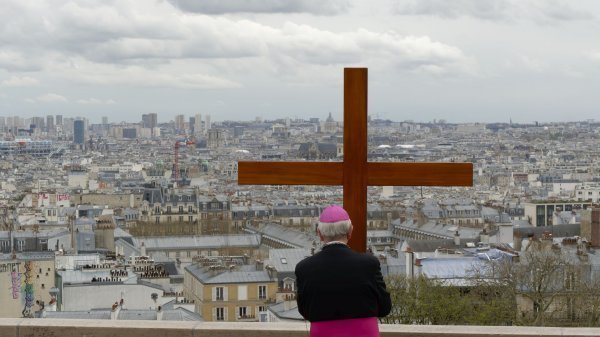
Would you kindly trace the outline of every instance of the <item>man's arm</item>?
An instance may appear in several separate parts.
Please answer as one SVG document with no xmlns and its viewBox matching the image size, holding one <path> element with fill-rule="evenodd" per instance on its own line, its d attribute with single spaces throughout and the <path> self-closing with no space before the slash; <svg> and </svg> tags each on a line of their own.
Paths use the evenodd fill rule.
<svg viewBox="0 0 600 337">
<path fill-rule="evenodd" d="M 297 264 L 295 269 L 296 281 L 296 299 L 299 313 L 306 319 L 306 315 L 307 313 L 305 309 L 305 300 L 304 302 L 305 297 L 303 292 L 304 286 L 302 275 L 301 268 L 300 269 L 301 263 Z"/>
<path fill-rule="evenodd" d="M 376 287 L 377 294 L 378 310 L 378 317 L 385 317 L 390 313 L 391 309 L 391 298 L 389 293 L 386 289 L 386 285 L 382 275 L 379 260 L 375 257 L 376 266 L 374 274 L 374 279 Z"/>
</svg>

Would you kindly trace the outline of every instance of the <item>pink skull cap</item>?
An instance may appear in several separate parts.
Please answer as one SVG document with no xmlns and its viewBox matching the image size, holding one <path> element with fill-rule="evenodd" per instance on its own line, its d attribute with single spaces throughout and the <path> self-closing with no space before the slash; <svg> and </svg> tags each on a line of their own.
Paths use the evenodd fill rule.
<svg viewBox="0 0 600 337">
<path fill-rule="evenodd" d="M 348 213 L 341 206 L 335 205 L 330 205 L 323 210 L 319 218 L 319 221 L 325 223 L 333 223 L 341 221 L 350 220 Z"/>
</svg>

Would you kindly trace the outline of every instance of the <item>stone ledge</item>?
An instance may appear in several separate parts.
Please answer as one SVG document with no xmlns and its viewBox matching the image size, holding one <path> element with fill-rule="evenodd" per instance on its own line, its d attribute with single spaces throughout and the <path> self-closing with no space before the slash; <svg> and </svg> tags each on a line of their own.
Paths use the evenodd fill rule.
<svg viewBox="0 0 600 337">
<path fill-rule="evenodd" d="M 307 337 L 309 325 L 304 323 L 239 323 L 148 321 L 125 321 L 58 319 L 0 319 L 0 337 L 150 337 L 265 337 Z M 483 337 L 498 337 L 505 336 L 532 337 L 536 336 L 553 337 L 565 336 L 582 337 L 600 336 L 600 328 L 505 327 L 477 326 L 428 326 L 406 325 L 380 325 L 382 337 Z"/>
</svg>

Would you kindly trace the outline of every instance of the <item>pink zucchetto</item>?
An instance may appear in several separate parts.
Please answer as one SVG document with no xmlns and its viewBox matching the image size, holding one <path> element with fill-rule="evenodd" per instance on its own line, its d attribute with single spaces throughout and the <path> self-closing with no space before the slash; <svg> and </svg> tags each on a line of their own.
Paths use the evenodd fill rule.
<svg viewBox="0 0 600 337">
<path fill-rule="evenodd" d="M 333 223 L 341 221 L 350 220 L 348 213 L 341 207 L 337 205 L 330 205 L 324 209 L 319 218 L 319 221 L 323 223 Z"/>
</svg>

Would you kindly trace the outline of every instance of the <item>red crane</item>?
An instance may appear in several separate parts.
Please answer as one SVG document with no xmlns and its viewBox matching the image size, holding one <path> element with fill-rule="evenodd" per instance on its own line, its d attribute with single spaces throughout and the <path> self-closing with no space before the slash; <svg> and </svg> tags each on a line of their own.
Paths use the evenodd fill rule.
<svg viewBox="0 0 600 337">
<path fill-rule="evenodd" d="M 174 147 L 174 165 L 173 169 L 174 173 L 174 178 L 175 182 L 180 180 L 179 159 L 179 150 L 180 144 L 189 145 L 195 144 L 194 140 L 188 139 L 187 138 L 184 140 L 176 140 Z"/>
</svg>

